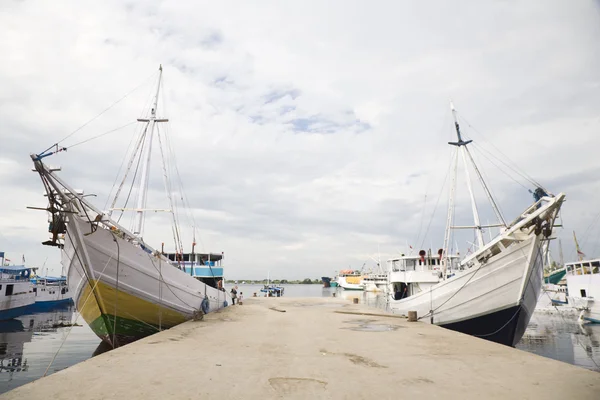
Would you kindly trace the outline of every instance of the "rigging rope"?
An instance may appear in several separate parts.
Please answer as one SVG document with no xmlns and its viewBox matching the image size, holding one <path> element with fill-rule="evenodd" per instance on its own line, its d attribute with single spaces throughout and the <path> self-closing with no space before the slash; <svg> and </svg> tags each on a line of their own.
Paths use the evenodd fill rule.
<svg viewBox="0 0 600 400">
<path fill-rule="evenodd" d="M 114 129 L 107 131 L 103 133 L 81 141 L 67 147 L 70 149 L 79 145 L 104 136 L 117 131 L 124 128 L 134 124 L 138 122 L 137 121 L 133 121 Z"/>
<path fill-rule="evenodd" d="M 459 114 L 462 120 L 475 132 L 480 135 L 483 141 L 489 144 L 499 153 L 507 160 L 515 166 L 513 167 L 511 166 L 504 161 L 494 156 L 496 158 L 505 165 L 530 183 L 536 187 L 539 187 L 547 191 L 542 185 L 529 175 L 523 170 L 513 161 L 501 151 L 490 141 L 485 138 L 485 136 L 471 125 L 462 114 Z"/>
<path fill-rule="evenodd" d="M 422 248 L 424 244 L 425 239 L 427 236 L 432 223 L 445 187 L 445 185 L 452 169 L 452 167 L 455 158 L 454 153 L 450 161 L 451 165 L 449 167 L 447 171 L 443 182 L 440 189 L 436 203 L 432 212 L 431 217 L 427 226 L 425 233 L 424 233 L 422 242 L 420 246 L 420 248 Z M 457 150 L 453 149 L 453 153 Z"/>
<path fill-rule="evenodd" d="M 152 78 L 159 72 L 155 72 L 147 78 L 140 84 L 128 92 L 122 97 L 118 100 L 102 111 L 91 119 L 86 122 L 60 140 L 58 141 L 47 149 L 40 153 L 41 154 L 46 152 L 56 145 L 64 141 L 69 138 L 89 124 L 98 118 L 112 108 L 138 89 L 148 82 Z"/>
</svg>

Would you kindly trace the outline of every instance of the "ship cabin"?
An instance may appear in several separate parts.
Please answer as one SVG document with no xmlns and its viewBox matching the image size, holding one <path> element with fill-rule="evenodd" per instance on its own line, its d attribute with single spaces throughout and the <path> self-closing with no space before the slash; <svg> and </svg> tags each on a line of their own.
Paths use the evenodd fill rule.
<svg viewBox="0 0 600 400">
<path fill-rule="evenodd" d="M 591 299 L 592 303 L 596 299 L 600 299 L 600 259 L 593 259 L 591 260 L 583 260 L 565 264 L 567 281 L 568 295 L 574 297 L 579 297 L 585 299 Z M 589 306 L 586 302 L 585 307 Z"/>
<path fill-rule="evenodd" d="M 566 263 L 566 273 L 569 275 L 579 275 L 600 274 L 600 259 L 595 259 L 593 260 L 588 260 L 569 263 Z"/>
<path fill-rule="evenodd" d="M 423 291 L 436 284 L 442 279 L 443 269 L 442 250 L 440 249 L 436 255 L 421 249 L 418 254 L 398 257 L 387 261 L 389 274 L 389 290 L 393 299 L 398 300 L 411 296 Z M 447 277 L 452 277 L 461 267 L 458 255 L 449 255 L 449 264 L 446 271 Z"/>
<path fill-rule="evenodd" d="M 200 281 L 214 288 L 223 289 L 224 266 L 223 265 L 224 253 L 185 253 L 181 254 L 175 253 L 166 253 L 165 256 L 178 265 L 184 271 Z"/>
</svg>

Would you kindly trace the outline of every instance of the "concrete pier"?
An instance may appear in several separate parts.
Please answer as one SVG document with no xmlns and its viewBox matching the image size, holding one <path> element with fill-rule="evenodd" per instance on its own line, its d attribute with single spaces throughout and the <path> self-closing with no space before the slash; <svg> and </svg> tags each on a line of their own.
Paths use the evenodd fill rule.
<svg viewBox="0 0 600 400">
<path fill-rule="evenodd" d="M 396 399 L 400 398 L 489 399 L 600 399 L 600 374 L 577 367 L 420 322 L 409 322 L 403 318 L 384 314 L 380 311 L 340 299 L 247 298 L 242 306 L 233 306 L 206 316 L 203 321 L 192 321 L 89 360 L 4 394 L 1 399 L 201 399 Z"/>
</svg>

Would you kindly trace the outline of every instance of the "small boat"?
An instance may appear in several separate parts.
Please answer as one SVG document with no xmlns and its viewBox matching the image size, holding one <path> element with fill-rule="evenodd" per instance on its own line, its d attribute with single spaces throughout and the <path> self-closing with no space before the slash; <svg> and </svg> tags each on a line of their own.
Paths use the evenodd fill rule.
<svg viewBox="0 0 600 400">
<path fill-rule="evenodd" d="M 364 290 L 363 279 L 363 273 L 359 270 L 349 270 L 342 270 L 340 271 L 337 279 L 339 286 L 346 290 L 357 290 L 361 291 Z"/>
<path fill-rule="evenodd" d="M 339 285 L 337 280 L 336 279 L 332 279 L 330 282 L 330 287 L 335 287 L 336 289 Z"/>
<path fill-rule="evenodd" d="M 566 271 L 564 267 L 557 269 L 550 271 L 544 274 L 544 279 L 543 279 L 545 284 L 557 285 L 565 276 L 566 275 Z"/>
<path fill-rule="evenodd" d="M 266 293 L 267 297 L 279 297 L 283 296 L 284 292 L 284 288 L 282 287 L 277 286 L 273 285 L 264 285 L 264 286 L 260 291 L 264 293 Z"/>
<path fill-rule="evenodd" d="M 0 320 L 6 320 L 14 318 L 28 312 L 29 308 L 35 303 L 35 296 L 30 278 L 34 268 L 27 267 L 23 265 L 5 265 L 4 253 L 2 251 L 2 262 L 0 265 Z"/>
<path fill-rule="evenodd" d="M 600 259 L 592 259 L 590 260 L 582 260 L 566 264 L 567 296 L 568 304 L 581 312 L 579 318 L 581 322 L 600 323 Z"/>
<path fill-rule="evenodd" d="M 327 277 L 323 277 L 321 278 L 325 288 L 331 287 L 331 278 Z"/>
<path fill-rule="evenodd" d="M 368 273 L 363 279 L 364 291 L 370 292 L 374 292 L 385 291 L 388 284 L 388 273 Z"/>
<path fill-rule="evenodd" d="M 45 276 L 46 277 L 36 276 L 30 279 L 34 287 L 33 286 L 33 291 L 35 294 L 35 303 L 36 307 L 51 307 L 62 304 L 67 304 L 72 302 L 72 297 L 68 285 L 66 276 L 57 277 Z"/>
</svg>

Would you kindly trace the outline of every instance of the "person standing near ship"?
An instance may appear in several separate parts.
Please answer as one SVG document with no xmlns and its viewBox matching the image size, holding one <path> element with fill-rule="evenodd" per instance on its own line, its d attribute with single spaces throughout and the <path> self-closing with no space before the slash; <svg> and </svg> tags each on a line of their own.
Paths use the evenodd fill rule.
<svg viewBox="0 0 600 400">
<path fill-rule="evenodd" d="M 232 305 L 235 305 L 236 300 L 237 296 L 237 291 L 235 286 L 234 288 L 232 288 L 230 293 L 231 295 L 232 301 Z"/>
</svg>

